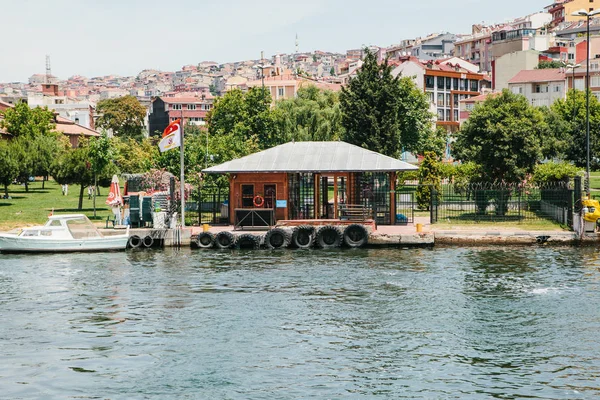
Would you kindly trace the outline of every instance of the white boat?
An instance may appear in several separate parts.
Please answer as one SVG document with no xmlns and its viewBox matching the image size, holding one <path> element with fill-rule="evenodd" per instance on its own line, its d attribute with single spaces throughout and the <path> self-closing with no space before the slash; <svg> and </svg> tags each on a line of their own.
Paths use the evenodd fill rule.
<svg viewBox="0 0 600 400">
<path fill-rule="evenodd" d="M 129 226 L 125 234 L 104 236 L 85 215 L 81 214 L 51 215 L 45 225 L 25 228 L 19 234 L 0 234 L 0 252 L 65 252 L 88 251 L 121 250 L 126 248 L 129 237 Z"/>
</svg>

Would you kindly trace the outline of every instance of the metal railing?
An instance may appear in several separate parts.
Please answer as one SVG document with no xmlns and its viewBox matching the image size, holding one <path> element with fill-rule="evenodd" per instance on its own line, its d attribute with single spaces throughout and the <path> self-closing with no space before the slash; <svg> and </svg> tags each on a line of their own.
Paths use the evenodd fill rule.
<svg viewBox="0 0 600 400">
<path fill-rule="evenodd" d="M 564 182 L 554 184 L 536 185 L 531 184 L 525 185 L 478 183 L 458 186 L 452 184 L 442 185 L 442 192 L 432 191 L 432 205 L 431 222 L 435 223 L 439 221 L 482 221 L 497 222 L 504 221 L 522 222 L 548 219 L 572 227 L 572 217 L 574 209 L 574 190 L 572 186 Z"/>
</svg>

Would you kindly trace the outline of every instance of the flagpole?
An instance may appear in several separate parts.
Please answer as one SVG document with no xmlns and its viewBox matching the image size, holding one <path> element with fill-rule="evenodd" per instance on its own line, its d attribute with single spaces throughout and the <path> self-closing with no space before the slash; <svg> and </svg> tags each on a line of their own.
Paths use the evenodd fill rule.
<svg viewBox="0 0 600 400">
<path fill-rule="evenodd" d="M 182 228 L 185 227 L 185 200 L 184 195 L 185 191 L 184 170 L 184 129 L 183 106 L 181 110 L 180 143 L 180 186 L 181 208 L 181 224 Z"/>
</svg>

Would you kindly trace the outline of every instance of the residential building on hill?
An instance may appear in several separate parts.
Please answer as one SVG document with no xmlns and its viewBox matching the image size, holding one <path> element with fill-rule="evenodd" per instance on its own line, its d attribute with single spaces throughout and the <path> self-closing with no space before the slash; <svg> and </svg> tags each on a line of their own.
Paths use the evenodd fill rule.
<svg viewBox="0 0 600 400">
<path fill-rule="evenodd" d="M 449 132 L 456 132 L 459 127 L 459 100 L 479 95 L 489 84 L 484 74 L 474 73 L 461 66 L 460 62 L 456 63 L 446 63 L 439 61 L 422 61 L 414 57 L 401 58 L 400 63 L 392 72 L 393 76 L 399 75 L 413 77 L 418 87 L 426 93 L 431 105 L 431 109 L 437 117 L 436 126 L 445 128 Z"/>
<path fill-rule="evenodd" d="M 581 9 L 588 11 L 592 11 L 598 8 L 599 0 L 556 0 L 552 3 L 544 8 L 551 16 L 550 26 L 554 27 L 564 22 L 582 21 L 585 17 L 572 16 L 572 13 Z"/>
<path fill-rule="evenodd" d="M 509 80 L 508 85 L 511 92 L 525 96 L 532 105 L 538 107 L 545 106 L 549 107 L 558 99 L 565 99 L 567 89 L 565 69 L 561 68 L 558 69 L 543 69 L 523 70 Z"/>
<path fill-rule="evenodd" d="M 182 118 L 184 126 L 188 124 L 193 124 L 199 126 L 204 126 L 207 113 L 213 106 L 214 97 L 208 93 L 198 97 L 157 97 L 151 100 L 148 118 L 148 123 L 150 136 L 157 135 L 162 135 L 162 133 L 169 123 Z"/>
</svg>

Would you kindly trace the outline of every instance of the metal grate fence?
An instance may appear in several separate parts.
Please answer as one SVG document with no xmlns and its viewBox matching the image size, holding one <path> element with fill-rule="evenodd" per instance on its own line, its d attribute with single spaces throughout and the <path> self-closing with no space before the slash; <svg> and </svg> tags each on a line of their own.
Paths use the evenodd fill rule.
<svg viewBox="0 0 600 400">
<path fill-rule="evenodd" d="M 439 221 L 507 221 L 520 222 L 547 219 L 572 227 L 572 217 L 574 209 L 574 190 L 573 186 L 565 182 L 542 185 L 521 185 L 478 183 L 459 186 L 451 184 L 442 185 L 441 193 L 434 192 L 432 204 L 431 222 L 435 223 Z"/>
</svg>

